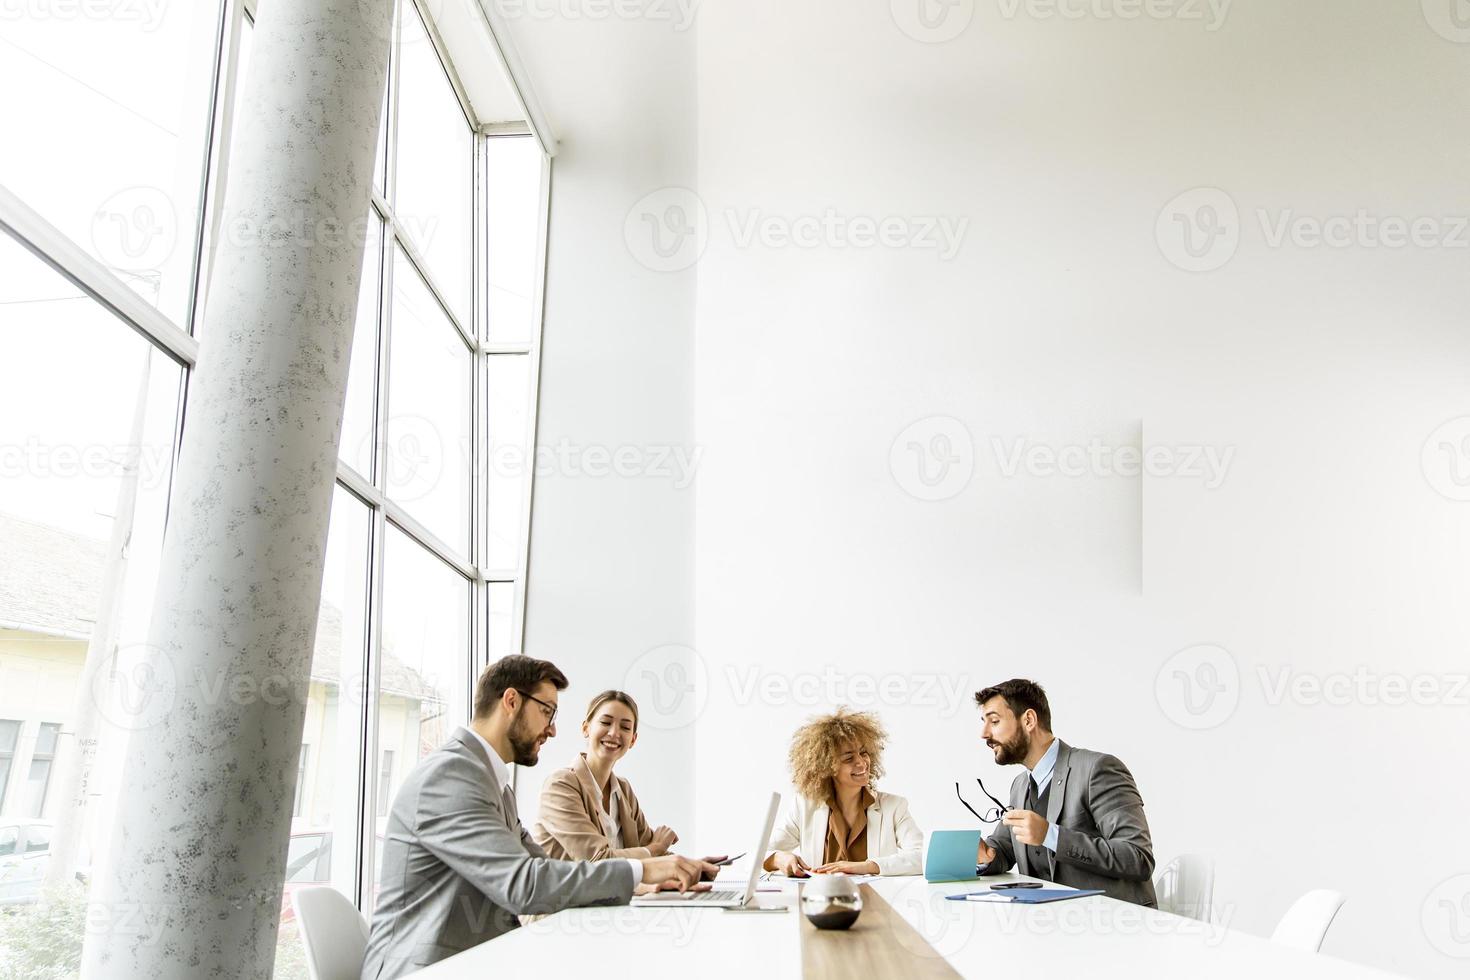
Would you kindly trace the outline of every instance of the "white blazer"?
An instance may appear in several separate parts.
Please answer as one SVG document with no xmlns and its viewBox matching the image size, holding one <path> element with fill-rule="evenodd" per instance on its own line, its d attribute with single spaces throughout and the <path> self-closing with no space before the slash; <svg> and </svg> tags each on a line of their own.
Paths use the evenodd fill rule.
<svg viewBox="0 0 1470 980">
<path fill-rule="evenodd" d="M 924 834 L 910 814 L 907 802 L 903 797 L 874 790 L 875 801 L 867 811 L 867 857 L 878 865 L 880 875 L 918 875 L 922 869 Z M 793 794 L 792 801 L 774 831 L 770 845 L 771 851 L 796 852 L 814 868 L 822 863 L 830 813 L 829 805 L 809 800 L 798 794 Z"/>
</svg>

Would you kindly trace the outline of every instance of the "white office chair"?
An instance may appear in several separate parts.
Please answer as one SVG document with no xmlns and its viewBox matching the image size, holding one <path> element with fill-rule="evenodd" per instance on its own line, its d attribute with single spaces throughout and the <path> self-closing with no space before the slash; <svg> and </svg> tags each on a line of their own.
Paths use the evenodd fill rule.
<svg viewBox="0 0 1470 980">
<path fill-rule="evenodd" d="M 1159 909 L 1207 923 L 1211 922 L 1215 870 L 1213 861 L 1204 855 L 1186 854 L 1177 857 L 1163 869 L 1155 880 L 1155 888 Z"/>
<path fill-rule="evenodd" d="M 1272 941 L 1282 945 L 1313 953 L 1318 952 L 1335 917 L 1346 900 L 1341 893 L 1330 890 L 1313 890 L 1300 897 L 1282 917 L 1271 937 Z"/>
<path fill-rule="evenodd" d="M 300 927 L 310 980 L 359 980 L 365 958 L 369 932 L 366 921 L 350 901 L 337 890 L 329 887 L 313 887 L 294 891 L 292 901 Z"/>
</svg>

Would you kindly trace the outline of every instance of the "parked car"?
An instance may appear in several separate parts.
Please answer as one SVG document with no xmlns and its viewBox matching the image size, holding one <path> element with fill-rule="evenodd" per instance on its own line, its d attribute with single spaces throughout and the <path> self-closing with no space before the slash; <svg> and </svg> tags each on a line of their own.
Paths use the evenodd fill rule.
<svg viewBox="0 0 1470 980">
<path fill-rule="evenodd" d="M 0 906 L 33 903 L 37 901 L 49 861 L 53 825 L 50 821 L 9 819 L 0 822 Z"/>
</svg>

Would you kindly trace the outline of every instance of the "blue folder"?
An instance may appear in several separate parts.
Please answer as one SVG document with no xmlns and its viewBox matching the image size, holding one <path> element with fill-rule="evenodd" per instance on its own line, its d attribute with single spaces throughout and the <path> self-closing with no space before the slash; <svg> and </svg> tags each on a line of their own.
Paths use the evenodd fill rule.
<svg viewBox="0 0 1470 980">
<path fill-rule="evenodd" d="M 978 879 L 976 860 L 978 849 L 984 834 L 978 830 L 941 830 L 930 833 L 924 868 L 924 877 L 929 883 Z"/>
<path fill-rule="evenodd" d="M 1041 889 L 1006 889 L 945 896 L 946 900 L 957 901 L 972 901 L 1002 904 L 1040 904 L 1095 895 L 1104 894 L 1103 890 Z"/>
</svg>

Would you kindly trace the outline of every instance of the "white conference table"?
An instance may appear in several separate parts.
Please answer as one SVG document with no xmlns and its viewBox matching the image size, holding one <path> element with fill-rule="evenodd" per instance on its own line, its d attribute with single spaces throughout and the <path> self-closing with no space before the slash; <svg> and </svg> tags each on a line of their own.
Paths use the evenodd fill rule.
<svg viewBox="0 0 1470 980">
<path fill-rule="evenodd" d="M 1264 938 L 1098 896 L 1034 906 L 945 901 L 944 895 L 978 891 L 1005 880 L 1029 880 L 1011 873 L 968 882 L 929 884 L 920 877 L 889 877 L 868 882 L 927 942 L 906 951 L 916 957 L 940 956 L 962 976 L 1148 980 L 1161 977 L 1241 979 L 1289 976 L 1294 980 L 1381 980 L 1392 975 L 1342 960 L 1276 946 Z M 568 910 L 545 918 L 411 975 L 416 980 L 590 977 L 742 977 L 755 980 L 801 977 L 803 961 L 795 891 L 757 892 L 762 908 L 787 907 L 785 912 L 730 912 L 712 909 L 608 907 Z M 720 884 L 744 886 L 732 879 L 727 869 Z"/>
</svg>

